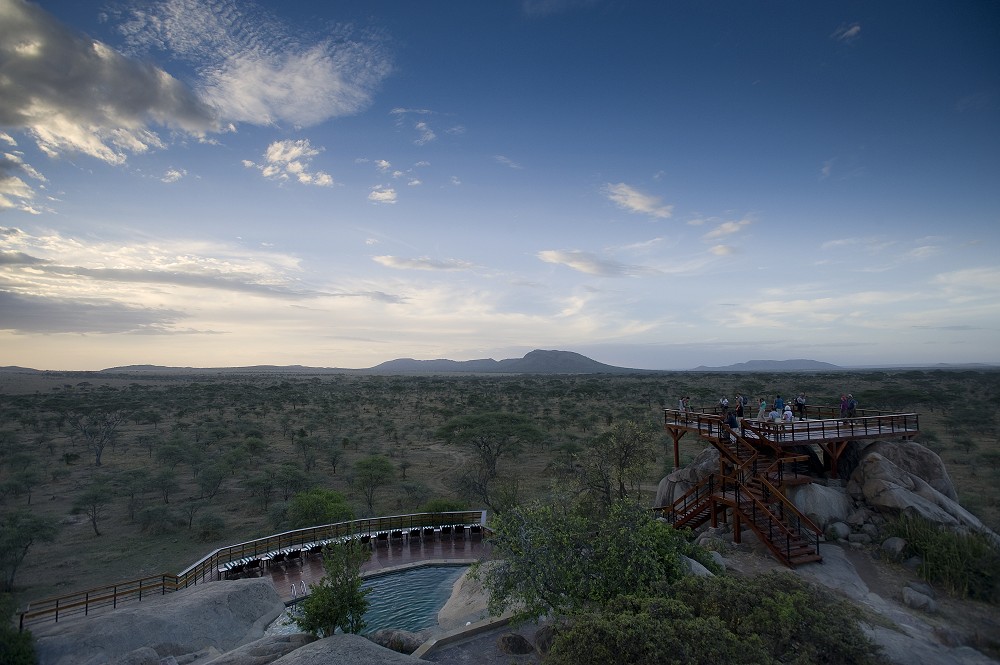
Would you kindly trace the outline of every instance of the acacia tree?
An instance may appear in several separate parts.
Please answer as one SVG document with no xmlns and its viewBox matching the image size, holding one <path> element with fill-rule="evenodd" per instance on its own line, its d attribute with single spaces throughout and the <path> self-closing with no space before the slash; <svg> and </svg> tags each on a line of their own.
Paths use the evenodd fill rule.
<svg viewBox="0 0 1000 665">
<path fill-rule="evenodd" d="M 372 455 L 356 462 L 355 467 L 354 484 L 363 494 L 370 514 L 374 512 L 374 501 L 377 490 L 388 483 L 394 475 L 394 468 L 390 460 L 380 455 Z"/>
<path fill-rule="evenodd" d="M 64 408 L 63 414 L 71 429 L 82 436 L 87 447 L 95 455 L 95 466 L 101 466 L 103 452 L 107 445 L 113 442 L 118 426 L 128 418 L 134 410 L 133 406 L 121 396 L 117 395 L 103 395 L 95 401 L 74 404 Z"/>
<path fill-rule="evenodd" d="M 0 576 L 0 591 L 7 592 L 13 591 L 16 572 L 30 550 L 37 543 L 55 540 L 58 524 L 54 520 L 33 514 L 26 510 L 20 509 L 0 515 Z"/>
<path fill-rule="evenodd" d="M 73 505 L 73 513 L 84 513 L 88 518 L 96 536 L 100 536 L 99 524 L 105 517 L 113 496 L 109 487 L 105 481 L 101 479 L 96 481 L 86 488 L 83 493 L 76 498 Z"/>
<path fill-rule="evenodd" d="M 596 436 L 582 455 L 579 478 L 582 486 L 598 504 L 606 508 L 615 500 L 639 499 L 639 488 L 648 471 L 649 467 L 655 460 L 655 452 L 652 430 L 631 420 L 616 421 L 606 432 Z"/>
<path fill-rule="evenodd" d="M 493 510 L 510 501 L 500 501 L 494 490 L 499 473 L 498 464 L 501 459 L 518 457 L 526 445 L 542 443 L 547 435 L 531 419 L 523 415 L 503 412 L 488 412 L 453 418 L 436 433 L 447 442 L 463 446 L 472 450 L 474 457 L 473 461 L 465 470 L 460 480 L 461 488 L 481 500 Z"/>
</svg>

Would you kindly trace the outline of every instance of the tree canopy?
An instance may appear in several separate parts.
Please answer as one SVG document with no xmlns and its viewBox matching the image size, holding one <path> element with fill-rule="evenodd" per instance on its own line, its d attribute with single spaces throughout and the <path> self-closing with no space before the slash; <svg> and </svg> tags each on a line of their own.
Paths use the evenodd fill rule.
<svg viewBox="0 0 1000 665">
<path fill-rule="evenodd" d="M 362 588 L 360 569 L 372 554 L 369 549 L 349 541 L 344 543 L 333 542 L 326 545 L 323 552 L 325 575 L 320 581 L 312 586 L 309 594 L 300 604 L 292 619 L 299 628 L 316 636 L 327 637 L 333 635 L 338 628 L 347 633 L 359 633 L 366 625 L 362 615 L 367 611 L 369 603 L 366 597 L 370 590 Z"/>
</svg>

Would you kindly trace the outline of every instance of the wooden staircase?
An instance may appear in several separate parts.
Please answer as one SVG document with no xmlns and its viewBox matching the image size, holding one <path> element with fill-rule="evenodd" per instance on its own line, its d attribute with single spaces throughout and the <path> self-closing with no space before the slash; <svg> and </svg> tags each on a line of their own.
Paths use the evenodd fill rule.
<svg viewBox="0 0 1000 665">
<path fill-rule="evenodd" d="M 697 528 L 709 522 L 715 527 L 720 517 L 725 521 L 730 515 L 734 522 L 734 533 L 738 543 L 741 524 L 746 524 L 781 562 L 790 567 L 823 560 L 819 552 L 820 529 L 794 506 L 782 491 L 785 487 L 812 481 L 803 471 L 809 456 L 788 453 L 771 444 L 751 428 L 740 431 L 731 429 L 720 420 L 719 426 L 701 435 L 720 451 L 720 472 L 706 477 L 670 505 L 655 509 L 676 528 Z"/>
</svg>

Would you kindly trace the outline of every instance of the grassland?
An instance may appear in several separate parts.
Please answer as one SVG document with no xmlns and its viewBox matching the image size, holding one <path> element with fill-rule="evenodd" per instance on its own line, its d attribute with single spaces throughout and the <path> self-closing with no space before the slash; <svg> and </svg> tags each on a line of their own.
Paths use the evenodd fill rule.
<svg viewBox="0 0 1000 665">
<path fill-rule="evenodd" d="M 1000 529 L 1000 446 L 997 411 L 1000 400 L 1000 371 L 909 370 L 791 374 L 672 373 L 637 375 L 528 376 L 182 375 L 0 372 L 0 512 L 26 509 L 61 523 L 54 542 L 34 545 L 17 574 L 15 596 L 19 603 L 139 576 L 180 570 L 215 548 L 285 529 L 282 507 L 294 492 L 314 486 L 344 492 L 358 517 L 369 511 L 353 481 L 353 464 L 370 455 L 386 455 L 395 467 L 395 477 L 377 493 L 374 510 L 378 515 L 412 512 L 431 498 L 451 498 L 477 509 L 473 498 L 459 494 L 456 480 L 470 459 L 469 451 L 447 444 L 435 434 L 452 417 L 475 412 L 504 411 L 527 415 L 548 433 L 546 443 L 501 462 L 503 472 L 517 478 L 520 498 L 540 495 L 564 475 L 568 461 L 610 423 L 625 417 L 659 427 L 664 407 L 689 394 L 693 405 L 713 404 L 722 396 L 739 392 L 754 397 L 805 393 L 811 404 L 836 405 L 841 392 L 853 392 L 864 408 L 920 413 L 921 442 L 942 455 L 964 505 L 995 530 Z M 661 444 L 642 489 L 650 503 L 659 479 L 673 466 L 670 438 L 661 433 Z M 106 501 L 98 517 L 99 537 L 86 514 L 73 509 L 94 485 L 105 488 Z M 105 443 L 97 466 L 98 413 L 125 415 Z M 682 464 L 703 448 L 690 436 L 681 441 Z"/>
</svg>

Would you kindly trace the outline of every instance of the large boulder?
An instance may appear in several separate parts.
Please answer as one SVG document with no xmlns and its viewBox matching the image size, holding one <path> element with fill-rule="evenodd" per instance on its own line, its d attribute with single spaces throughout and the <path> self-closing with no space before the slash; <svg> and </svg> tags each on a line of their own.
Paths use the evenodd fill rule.
<svg viewBox="0 0 1000 665">
<path fill-rule="evenodd" d="M 211 649 L 225 652 L 262 637 L 265 629 L 284 609 L 284 604 L 269 579 L 248 579 L 222 582 L 210 582 L 173 593 L 147 599 L 104 613 L 69 621 L 42 625 L 31 629 L 36 638 L 36 649 L 40 665 L 105 665 L 144 647 L 152 648 L 161 658 L 184 655 Z"/>
<path fill-rule="evenodd" d="M 837 522 L 844 522 L 853 509 L 853 502 L 844 489 L 815 483 L 789 488 L 787 495 L 796 507 L 819 527 L 824 530 L 830 525 Z"/>
<path fill-rule="evenodd" d="M 409 655 L 401 654 L 376 644 L 368 639 L 359 635 L 349 634 L 338 634 L 311 643 L 295 650 L 273 662 L 273 665 L 409 665 L 423 664 L 427 662 Z"/>
<path fill-rule="evenodd" d="M 879 453 L 874 452 L 866 455 L 852 476 L 849 485 L 853 485 L 869 505 L 886 514 L 895 515 L 917 516 L 934 523 L 951 528 L 963 527 L 982 533 L 1000 545 L 1000 537 L 989 529 L 976 517 L 963 508 L 957 501 L 951 499 L 932 487 L 924 480 L 900 467 Z"/>
<path fill-rule="evenodd" d="M 267 665 L 287 654 L 318 639 L 312 635 L 304 633 L 297 633 L 293 634 L 286 634 L 268 635 L 258 640 L 239 647 L 205 663 L 205 665 Z"/>
<path fill-rule="evenodd" d="M 719 467 L 719 451 L 713 447 L 707 447 L 689 465 L 674 470 L 660 481 L 654 503 L 655 507 L 670 505 L 678 498 L 683 495 L 707 476 L 718 471 Z"/>
<path fill-rule="evenodd" d="M 912 441 L 878 441 L 868 446 L 863 450 L 862 458 L 872 454 L 879 454 L 892 462 L 898 467 L 911 474 L 923 480 L 937 491 L 953 501 L 958 501 L 958 495 L 955 487 L 948 474 L 944 463 L 936 453 L 922 445 Z"/>
</svg>

